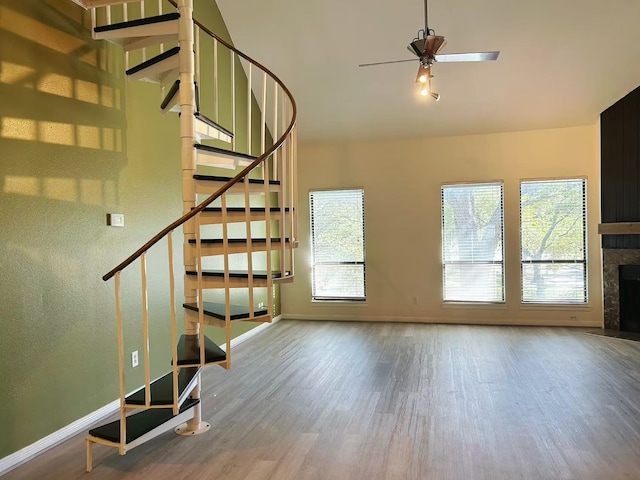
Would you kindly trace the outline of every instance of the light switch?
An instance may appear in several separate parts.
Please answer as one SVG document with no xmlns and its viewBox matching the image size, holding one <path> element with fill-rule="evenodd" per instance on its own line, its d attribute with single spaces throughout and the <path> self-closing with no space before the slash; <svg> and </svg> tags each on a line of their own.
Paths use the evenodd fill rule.
<svg viewBox="0 0 640 480">
<path fill-rule="evenodd" d="M 107 225 L 117 227 L 124 227 L 124 214 L 110 213 L 111 214 L 107 214 Z"/>
</svg>

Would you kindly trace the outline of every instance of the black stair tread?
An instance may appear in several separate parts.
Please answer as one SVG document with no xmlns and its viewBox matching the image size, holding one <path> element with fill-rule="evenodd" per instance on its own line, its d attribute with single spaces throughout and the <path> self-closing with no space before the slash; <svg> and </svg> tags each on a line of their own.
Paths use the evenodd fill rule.
<svg viewBox="0 0 640 480">
<path fill-rule="evenodd" d="M 172 85 L 164 99 L 162 103 L 161 104 L 161 109 L 164 110 L 169 104 L 173 98 L 178 92 L 179 90 L 180 81 L 178 78 Z"/>
<path fill-rule="evenodd" d="M 203 276 L 216 277 L 224 277 L 225 271 L 223 270 L 203 270 L 202 273 Z M 229 270 L 229 276 L 233 278 L 248 278 L 248 271 L 244 270 Z M 269 277 L 268 276 L 266 271 L 253 270 L 253 278 L 265 279 Z M 279 278 L 282 276 L 280 272 L 272 272 L 272 278 Z M 184 272 L 188 275 L 194 276 L 198 274 L 196 273 L 198 272 L 191 270 Z M 286 275 L 290 274 L 286 271 Z"/>
<path fill-rule="evenodd" d="M 178 345 L 178 365 L 185 365 L 200 364 L 200 351 L 198 337 L 197 335 L 182 335 L 179 340 Z M 204 335 L 205 349 L 205 363 L 209 363 L 218 362 L 226 360 L 226 353 L 217 345 L 207 337 Z"/>
<path fill-rule="evenodd" d="M 223 239 L 219 238 L 214 239 L 201 239 L 201 244 L 223 244 Z M 247 239 L 243 238 L 230 238 L 227 243 L 234 244 L 247 244 Z M 252 243 L 262 244 L 266 242 L 266 238 L 252 238 Z M 271 243 L 281 243 L 281 238 L 271 238 Z M 197 244 L 197 239 L 189 239 L 189 244 Z M 290 241 L 289 238 L 285 238 L 286 243 Z"/>
<path fill-rule="evenodd" d="M 169 104 L 174 97 L 179 91 L 180 81 L 178 78 L 172 85 L 162 102 L 160 106 L 161 110 L 164 110 Z M 195 89 L 195 93 L 196 109 L 199 109 L 199 90 L 198 83 L 194 82 Z"/>
<path fill-rule="evenodd" d="M 144 18 L 128 21 L 95 27 L 94 30 L 96 33 L 115 30 L 132 27 L 147 25 L 176 20 L 180 18 L 179 12 L 170 13 L 146 18 Z"/>
<path fill-rule="evenodd" d="M 233 138 L 234 134 L 214 121 L 210 119 L 200 112 L 196 112 L 195 117 L 201 121 L 218 130 Z"/>
<path fill-rule="evenodd" d="M 173 418 L 173 412 L 171 408 L 157 408 L 146 410 L 126 417 L 126 444 L 129 444 L 159 426 Z M 89 430 L 89 435 L 116 443 L 120 443 L 120 420 L 115 421 Z M 184 412 L 196 405 L 201 401 L 198 399 L 187 399 L 180 408 L 180 413 Z"/>
<path fill-rule="evenodd" d="M 225 303 L 203 302 L 204 309 L 204 313 L 209 316 L 224 320 L 226 318 Z M 250 317 L 249 307 L 230 304 L 230 319 L 235 320 L 246 319 Z M 267 315 L 268 311 L 265 307 L 260 309 L 256 308 L 254 311 L 255 316 Z M 183 307 L 190 310 L 198 312 L 199 310 L 197 304 L 183 304 Z"/>
<path fill-rule="evenodd" d="M 173 56 L 178 54 L 180 50 L 180 46 L 176 46 L 142 63 L 127 70 L 125 74 L 130 75 L 136 73 L 146 68 L 162 61 Z"/>
<path fill-rule="evenodd" d="M 196 180 L 216 181 L 221 182 L 227 182 L 233 178 L 231 177 L 218 176 L 210 175 L 196 174 L 192 177 Z M 249 178 L 249 184 L 264 184 L 264 180 L 260 179 Z M 276 180 L 269 180 L 269 185 L 280 185 L 280 181 Z M 242 178 L 239 182 L 243 182 Z"/>
<path fill-rule="evenodd" d="M 229 212 L 245 212 L 247 208 L 243 207 L 228 207 L 225 209 Z M 267 208 L 263 207 L 250 207 L 250 212 L 257 213 L 265 213 Z M 222 212 L 222 207 L 207 207 L 202 211 L 209 212 Z M 282 207 L 270 207 L 270 212 L 280 212 L 282 209 Z M 290 207 L 286 207 L 283 209 L 287 212 L 290 211 Z"/>
<path fill-rule="evenodd" d="M 206 152 L 217 153 L 229 156 L 241 158 L 252 161 L 256 160 L 258 157 L 240 152 L 236 152 L 222 148 L 212 146 L 208 145 L 199 144 L 195 144 L 195 149 L 206 151 Z"/>
<path fill-rule="evenodd" d="M 155 406 L 160 405 L 171 405 L 173 402 L 173 373 L 169 372 L 155 381 L 150 385 L 151 391 L 151 405 Z M 178 390 L 180 396 L 193 378 L 198 374 L 199 367 L 182 368 L 179 372 L 178 381 Z M 131 405 L 145 405 L 145 387 L 125 398 L 125 403 Z"/>
</svg>

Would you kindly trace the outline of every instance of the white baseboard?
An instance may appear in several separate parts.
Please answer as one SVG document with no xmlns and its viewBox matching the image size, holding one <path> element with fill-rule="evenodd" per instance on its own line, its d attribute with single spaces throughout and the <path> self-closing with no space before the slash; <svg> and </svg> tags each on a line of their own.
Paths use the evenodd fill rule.
<svg viewBox="0 0 640 480">
<path fill-rule="evenodd" d="M 102 420 L 118 412 L 121 400 L 117 399 L 93 412 L 75 421 L 59 430 L 16 452 L 0 459 L 0 477 L 12 470 L 70 438 L 83 431 L 87 431 L 93 424 Z M 266 328 L 282 319 L 282 315 L 273 318 L 271 323 L 263 323 L 239 336 L 232 339 L 231 346 L 234 347 L 256 335 Z M 220 346 L 224 350 L 226 345 Z"/>
<path fill-rule="evenodd" d="M 386 316 L 339 315 L 293 314 L 287 313 L 280 316 L 284 320 L 334 321 L 341 321 L 407 323 L 439 324 L 484 325 L 527 326 L 581 327 L 590 328 L 602 328 L 601 322 L 585 320 L 569 320 L 565 321 L 544 319 L 496 319 L 488 320 L 484 318 L 476 319 L 471 318 L 455 319 L 428 317 Z"/>
<path fill-rule="evenodd" d="M 117 412 L 120 406 L 120 401 L 118 399 L 79 419 L 34 443 L 12 454 L 0 459 L 0 476 L 30 460 L 40 454 L 45 452 L 80 432 L 88 430 L 91 425 Z"/>
</svg>

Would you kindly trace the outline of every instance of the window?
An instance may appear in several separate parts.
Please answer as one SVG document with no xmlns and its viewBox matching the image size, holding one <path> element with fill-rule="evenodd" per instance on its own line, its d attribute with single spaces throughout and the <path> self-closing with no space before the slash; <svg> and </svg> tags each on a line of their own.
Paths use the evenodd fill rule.
<svg viewBox="0 0 640 480">
<path fill-rule="evenodd" d="M 523 303 L 587 303 L 587 298 L 585 234 L 586 230 L 585 179 L 569 179 L 567 180 L 535 181 L 524 181 L 520 183 L 521 254 L 522 298 Z"/>
<path fill-rule="evenodd" d="M 485 183 L 483 184 L 464 184 L 446 185 L 442 187 L 442 250 L 443 272 L 443 301 L 490 302 L 504 302 L 503 225 L 503 188 L 501 183 Z"/>
<path fill-rule="evenodd" d="M 314 300 L 365 300 L 365 260 L 364 237 L 364 193 L 362 189 L 317 191 L 310 192 L 311 231 L 312 235 L 312 296 Z"/>
</svg>

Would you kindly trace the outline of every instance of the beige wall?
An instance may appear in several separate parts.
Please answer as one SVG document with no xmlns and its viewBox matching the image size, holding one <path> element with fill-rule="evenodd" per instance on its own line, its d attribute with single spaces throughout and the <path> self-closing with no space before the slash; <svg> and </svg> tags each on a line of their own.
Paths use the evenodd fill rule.
<svg viewBox="0 0 640 480">
<path fill-rule="evenodd" d="M 300 144 L 299 151 L 300 248 L 296 251 L 296 282 L 282 288 L 282 309 L 287 318 L 314 319 L 480 323 L 502 324 L 600 326 L 602 319 L 600 240 L 596 230 L 599 219 L 599 125 L 549 130 L 473 136 L 349 143 Z M 522 306 L 520 302 L 519 269 L 519 182 L 522 178 L 587 177 L 589 292 L 589 304 L 585 306 L 561 307 Z M 500 180 L 504 182 L 505 226 L 506 304 L 490 306 L 445 306 L 442 301 L 440 199 L 440 187 L 444 182 Z M 366 275 L 367 289 L 367 304 L 311 302 L 308 190 L 363 186 L 365 194 Z"/>
</svg>

